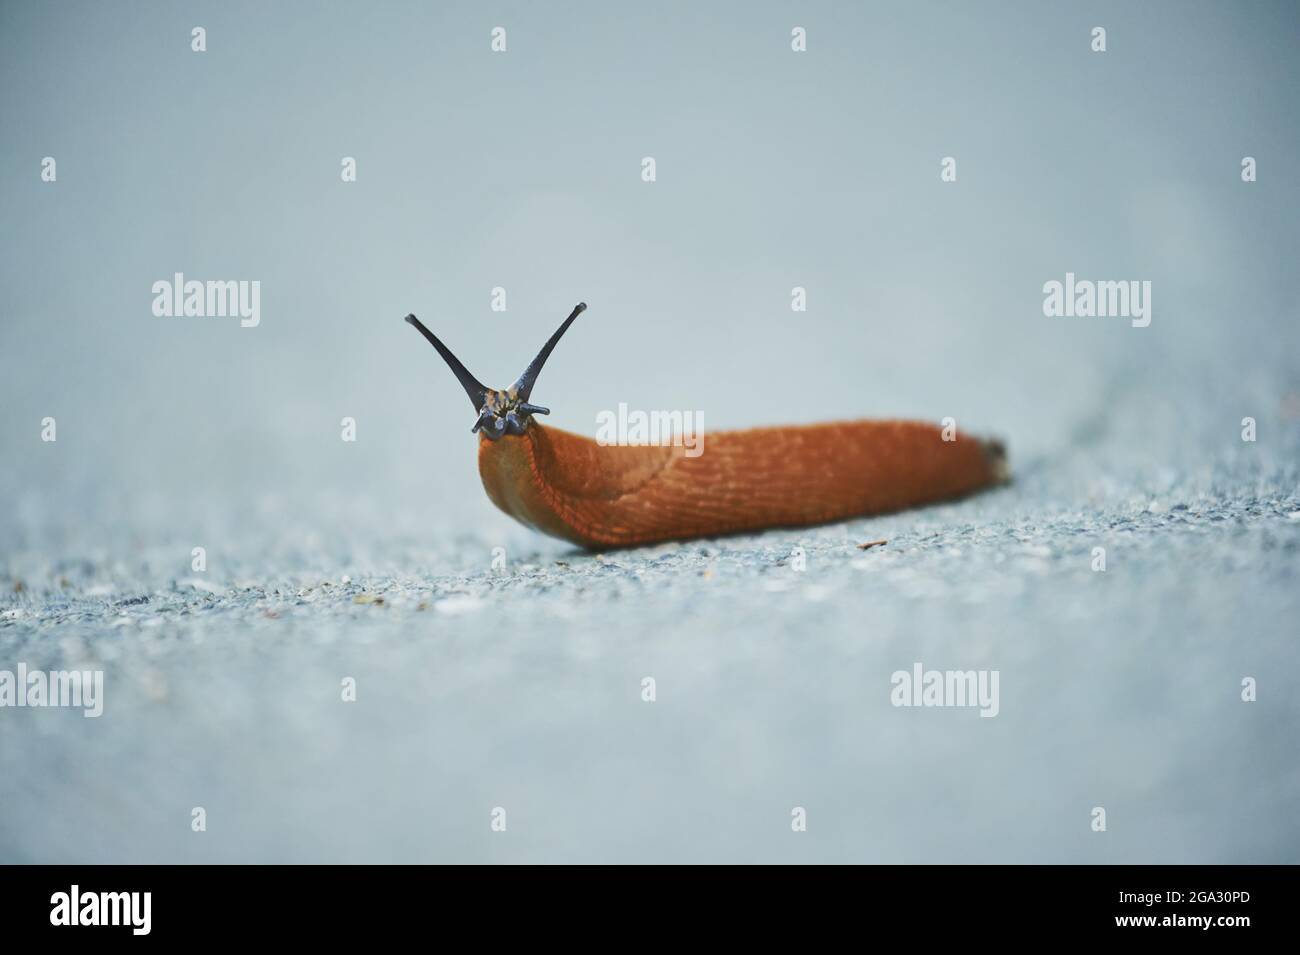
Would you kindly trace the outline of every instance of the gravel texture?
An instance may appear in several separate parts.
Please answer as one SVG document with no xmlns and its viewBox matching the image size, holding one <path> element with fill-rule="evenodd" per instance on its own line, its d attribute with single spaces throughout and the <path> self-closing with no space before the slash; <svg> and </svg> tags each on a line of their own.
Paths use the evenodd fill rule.
<svg viewBox="0 0 1300 955">
<path fill-rule="evenodd" d="M 43 668 L 103 668 L 105 714 L 91 720 L 70 709 L 0 711 L 0 857 L 6 861 L 944 861 L 1295 862 L 1300 844 L 1295 630 L 1300 511 L 1293 468 L 1264 474 L 1248 456 L 1152 487 L 1105 477 L 1091 500 L 1065 502 L 1070 455 L 1058 464 L 1029 462 L 1015 485 L 956 504 L 816 529 L 589 555 L 520 531 L 503 571 L 491 569 L 492 540 L 463 532 L 436 549 L 396 537 L 370 541 L 364 553 L 310 533 L 250 534 L 231 574 L 173 574 L 180 543 L 50 561 L 21 548 L 1 573 L 0 658 Z M 1001 711 L 987 720 L 970 709 L 900 709 L 889 704 L 890 674 L 920 661 L 934 669 L 998 669 Z M 1244 676 L 1258 679 L 1258 703 L 1239 699 Z M 190 831 L 192 807 L 207 810 L 207 832 Z M 790 830 L 794 806 L 808 810 L 807 832 Z M 1107 832 L 1090 831 L 1094 806 L 1107 809 Z M 1106 547 L 1107 571 L 1093 571 L 1093 546 Z M 506 832 L 490 830 L 493 808 L 506 809 Z M 356 679 L 357 701 L 342 701 L 342 678 Z M 656 701 L 641 700 L 645 676 L 656 680 Z"/>
</svg>

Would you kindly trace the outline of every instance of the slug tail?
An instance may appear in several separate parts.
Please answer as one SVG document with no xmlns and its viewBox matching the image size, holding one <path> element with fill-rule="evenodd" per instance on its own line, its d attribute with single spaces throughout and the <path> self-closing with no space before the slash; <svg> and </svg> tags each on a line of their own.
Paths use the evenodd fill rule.
<svg viewBox="0 0 1300 955">
<path fill-rule="evenodd" d="M 1006 450 L 1004 443 L 996 439 L 981 439 L 980 444 L 983 450 L 990 477 L 989 485 L 1000 485 L 1010 483 L 1011 479 L 1011 472 Z"/>
</svg>

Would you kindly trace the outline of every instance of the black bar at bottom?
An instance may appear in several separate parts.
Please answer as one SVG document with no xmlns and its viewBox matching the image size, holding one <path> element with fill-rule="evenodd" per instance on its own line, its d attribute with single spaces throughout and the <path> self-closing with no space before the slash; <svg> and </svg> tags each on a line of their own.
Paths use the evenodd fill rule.
<svg viewBox="0 0 1300 955">
<path fill-rule="evenodd" d="M 455 872 L 417 867 L 195 867 L 11 866 L 1 869 L 0 920 L 7 943 L 30 937 L 77 942 L 119 939 L 238 941 L 289 938 L 300 944 L 318 940 L 326 944 L 400 936 L 441 923 L 446 930 L 487 928 L 492 935 L 513 923 L 522 931 L 532 925 L 540 942 L 567 921 L 566 934 L 585 934 L 584 927 L 623 921 L 633 937 L 690 921 L 741 934 L 774 930 L 773 919 L 793 930 L 842 924 L 859 932 L 922 931 L 927 943 L 949 937 L 994 939 L 1038 936 L 1045 931 L 1092 937 L 1187 940 L 1194 935 L 1228 943 L 1284 930 L 1295 869 L 1281 866 L 949 867 L 846 867 L 788 872 L 754 866 L 722 873 L 705 866 L 669 873 L 605 874 L 594 887 L 587 873 L 465 868 Z"/>
</svg>

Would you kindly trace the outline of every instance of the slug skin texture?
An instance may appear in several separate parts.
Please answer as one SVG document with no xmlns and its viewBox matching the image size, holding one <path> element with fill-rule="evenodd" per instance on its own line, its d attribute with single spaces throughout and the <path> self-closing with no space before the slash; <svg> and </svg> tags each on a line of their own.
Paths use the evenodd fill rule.
<svg viewBox="0 0 1300 955">
<path fill-rule="evenodd" d="M 777 527 L 799 527 L 888 512 L 962 496 L 1007 480 L 1005 457 L 1001 445 L 959 434 L 945 442 L 940 427 L 923 421 L 870 420 L 708 433 L 703 454 L 689 458 L 679 446 L 609 446 L 532 420 L 523 433 L 495 439 L 480 435 L 479 470 L 487 494 L 499 509 L 534 529 L 591 549 L 633 546 L 668 540 L 718 536 Z"/>
</svg>

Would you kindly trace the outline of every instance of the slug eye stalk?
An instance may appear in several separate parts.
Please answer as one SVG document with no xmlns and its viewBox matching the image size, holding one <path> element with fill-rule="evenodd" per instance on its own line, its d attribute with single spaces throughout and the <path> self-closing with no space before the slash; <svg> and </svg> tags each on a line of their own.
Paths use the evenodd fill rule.
<svg viewBox="0 0 1300 955">
<path fill-rule="evenodd" d="M 488 389 L 473 376 L 448 348 L 413 314 L 406 316 L 405 321 L 415 327 L 436 349 L 466 392 L 478 415 L 471 433 L 481 432 L 494 441 L 507 434 L 516 435 L 523 434 L 532 415 L 551 413 L 548 408 L 533 404 L 529 400 L 537 379 L 555 346 L 574 321 L 587 307 L 585 303 L 579 303 L 546 343 L 516 382 L 506 390 Z"/>
</svg>

